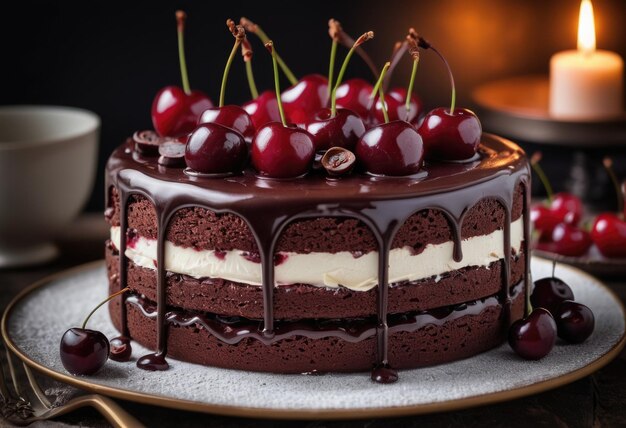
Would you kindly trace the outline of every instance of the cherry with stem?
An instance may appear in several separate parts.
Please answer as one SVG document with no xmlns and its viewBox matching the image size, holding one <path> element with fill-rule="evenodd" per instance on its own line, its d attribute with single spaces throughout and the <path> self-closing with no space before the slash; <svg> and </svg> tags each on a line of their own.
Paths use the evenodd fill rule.
<svg viewBox="0 0 626 428">
<path fill-rule="evenodd" d="M 151 110 L 151 116 L 155 130 L 161 135 L 175 137 L 187 134 L 193 130 L 201 113 L 214 105 L 206 95 L 199 91 L 191 91 L 187 70 L 184 48 L 184 31 L 186 15 L 183 11 L 176 11 L 179 62 L 183 89 L 176 86 L 168 86 L 161 89 L 154 98 Z"/>
<path fill-rule="evenodd" d="M 210 108 L 204 111 L 201 116 L 198 124 L 205 124 L 212 123 L 222 125 L 235 131 L 240 133 L 243 137 L 249 141 L 252 139 L 255 131 L 254 123 L 248 113 L 241 107 L 237 105 L 225 105 L 225 94 L 228 77 L 231 66 L 239 48 L 245 38 L 245 31 L 243 27 L 236 24 L 229 18 L 226 22 L 227 27 L 235 39 L 234 44 L 226 63 L 223 74 L 220 92 L 218 107 Z"/>
<path fill-rule="evenodd" d="M 103 305 L 118 296 L 129 291 L 128 286 L 111 295 L 99 304 L 87 315 L 80 328 L 70 328 L 63 335 L 60 344 L 60 354 L 61 362 L 68 372 L 75 375 L 90 375 L 95 373 L 103 367 L 109 357 L 110 347 L 108 339 L 100 331 L 87 329 L 87 324 L 92 315 Z"/>
<path fill-rule="evenodd" d="M 387 62 L 381 73 L 375 88 L 379 94 L 385 119 L 385 123 L 371 128 L 365 133 L 356 145 L 356 155 L 364 171 L 369 174 L 376 175 L 404 176 L 418 173 L 423 164 L 424 146 L 422 138 L 411 123 L 401 120 L 390 121 L 385 106 L 385 95 L 381 84 L 391 63 Z"/>
<path fill-rule="evenodd" d="M 331 117 L 335 116 L 337 112 L 336 99 L 336 95 L 337 89 L 341 83 L 349 62 L 356 48 L 367 41 L 373 39 L 374 35 L 373 31 L 368 31 L 360 36 L 355 42 L 348 52 L 345 58 L 338 74 L 337 79 L 331 93 Z"/>
<path fill-rule="evenodd" d="M 252 142 L 251 155 L 251 161 L 256 170 L 263 176 L 271 178 L 293 178 L 306 174 L 309 170 L 313 161 L 315 152 L 313 138 L 307 131 L 294 126 L 288 126 L 280 95 L 279 75 L 276 52 L 272 41 L 268 41 L 265 45 L 272 57 L 276 95 L 281 122 L 271 122 L 261 127 L 257 132 Z"/>
</svg>

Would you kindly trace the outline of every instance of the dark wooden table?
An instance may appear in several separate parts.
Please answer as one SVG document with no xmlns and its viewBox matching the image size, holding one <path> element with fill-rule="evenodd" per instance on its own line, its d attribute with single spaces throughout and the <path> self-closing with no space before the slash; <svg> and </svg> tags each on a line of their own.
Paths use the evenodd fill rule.
<svg viewBox="0 0 626 428">
<path fill-rule="evenodd" d="M 226 428 L 235 427 L 335 427 L 431 427 L 537 427 L 609 427 L 626 426 L 626 351 L 622 353 L 617 359 L 593 375 L 563 387 L 537 395 L 500 404 L 447 413 L 391 419 L 344 421 L 264 421 L 191 413 L 126 402 L 119 402 L 125 409 L 147 426 L 193 427 L 197 426 Z M 0 270 L 0 310 L 4 308 L 18 292 L 33 282 L 55 272 L 103 257 L 103 243 L 109 231 L 100 214 L 88 214 L 80 217 L 58 241 L 63 256 L 48 265 L 24 269 Z M 34 426 L 70 426 L 93 427 L 107 426 L 106 422 L 95 410 L 85 409 L 54 421 L 42 423 Z M 605 280 L 620 297 L 626 303 L 626 278 Z M 49 380 L 44 380 L 51 391 L 71 391 L 71 388 Z"/>
</svg>

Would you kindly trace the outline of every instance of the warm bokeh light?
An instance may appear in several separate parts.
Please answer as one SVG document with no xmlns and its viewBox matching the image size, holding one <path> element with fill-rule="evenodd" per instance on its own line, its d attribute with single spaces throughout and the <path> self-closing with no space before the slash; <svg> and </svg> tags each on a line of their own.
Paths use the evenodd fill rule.
<svg viewBox="0 0 626 428">
<path fill-rule="evenodd" d="M 584 53 L 593 53 L 596 48 L 596 38 L 593 8 L 591 0 L 582 0 L 580 8 L 578 31 L 578 50 Z"/>
</svg>

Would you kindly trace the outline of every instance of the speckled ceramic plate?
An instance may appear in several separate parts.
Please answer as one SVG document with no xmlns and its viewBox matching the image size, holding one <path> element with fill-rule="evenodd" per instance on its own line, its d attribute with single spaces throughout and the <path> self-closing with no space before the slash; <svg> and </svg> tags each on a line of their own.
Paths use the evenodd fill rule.
<svg viewBox="0 0 626 428">
<path fill-rule="evenodd" d="M 38 282 L 18 296 L 7 309 L 2 320 L 2 334 L 9 348 L 30 366 L 51 377 L 87 390 L 128 400 L 181 409 L 248 417 L 313 419 L 364 418 L 407 415 L 458 409 L 512 399 L 557 387 L 588 375 L 606 364 L 620 352 L 624 345 L 624 309 L 616 296 L 596 279 L 574 268 L 557 266 L 557 275 L 570 284 L 578 300 L 590 306 L 596 317 L 596 331 L 583 345 L 569 345 L 559 342 L 549 356 L 540 361 L 533 362 L 521 360 L 505 345 L 468 359 L 428 368 L 401 371 L 399 382 L 389 385 L 375 384 L 369 380 L 369 373 L 312 375 L 280 375 L 230 370 L 200 366 L 169 359 L 172 368 L 164 372 L 148 372 L 137 369 L 134 361 L 126 363 L 108 362 L 102 371 L 91 377 L 74 377 L 66 373 L 61 364 L 58 351 L 60 337 L 67 328 L 78 325 L 89 310 L 105 297 L 107 288 L 104 263 L 98 262 L 79 267 Z M 89 327 L 103 331 L 109 337 L 116 335 L 106 310 L 101 310 L 91 319 Z M 533 259 L 532 268 L 535 278 L 549 275 L 551 262 Z M 148 352 L 133 343 L 135 357 Z"/>
</svg>

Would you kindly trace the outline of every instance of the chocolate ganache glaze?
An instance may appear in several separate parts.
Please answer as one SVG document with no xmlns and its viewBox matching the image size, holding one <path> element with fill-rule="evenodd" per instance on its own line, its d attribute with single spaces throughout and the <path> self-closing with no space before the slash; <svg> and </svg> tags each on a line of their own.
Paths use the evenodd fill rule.
<svg viewBox="0 0 626 428">
<path fill-rule="evenodd" d="M 360 220 L 370 228 L 378 246 L 378 299 L 376 323 L 374 333 L 377 339 L 377 364 L 372 371 L 372 379 L 381 382 L 394 382 L 398 377 L 388 361 L 388 339 L 390 330 L 387 310 L 388 300 L 388 256 L 395 233 L 412 214 L 425 209 L 438 209 L 448 218 L 454 241 L 453 259 L 460 262 L 463 257 L 461 246 L 461 225 L 466 211 L 483 198 L 495 199 L 505 208 L 505 217 L 503 238 L 504 258 L 502 289 L 498 299 L 503 306 L 503 322 L 508 326 L 511 322 L 510 258 L 511 250 L 510 234 L 511 214 L 515 190 L 520 184 L 524 191 L 524 228 L 523 251 L 528 254 L 530 226 L 528 217 L 530 172 L 525 153 L 512 142 L 490 134 L 484 134 L 477 156 L 466 162 L 428 162 L 418 174 L 404 177 L 382 177 L 354 174 L 337 179 L 316 173 L 290 180 L 263 179 L 250 170 L 228 177 L 200 177 L 187 175 L 182 168 L 170 168 L 159 165 L 155 157 L 142 157 L 133 151 L 130 142 L 121 146 L 111 155 L 106 168 L 106 190 L 108 211 L 112 206 L 110 187 L 116 187 L 120 200 L 120 225 L 122 232 L 127 230 L 127 206 L 131 195 L 142 195 L 154 205 L 157 217 L 157 299 L 156 303 L 157 337 L 157 352 L 140 358 L 137 363 L 139 367 L 150 370 L 166 370 L 168 326 L 172 321 L 166 312 L 166 273 L 163 261 L 167 226 L 178 209 L 201 206 L 217 213 L 230 213 L 240 216 L 248 225 L 259 247 L 263 282 L 263 319 L 256 338 L 270 344 L 277 336 L 273 311 L 274 271 L 273 255 L 282 230 L 294 220 L 322 217 L 348 217 Z M 126 241 L 121 239 L 119 251 L 119 288 L 126 288 L 127 274 Z M 321 332 L 295 328 L 289 330 L 289 335 L 317 338 Z M 127 322 L 126 305 L 123 300 L 121 307 L 122 338 L 129 337 Z M 524 288 L 528 291 L 530 256 L 525 258 Z"/>
</svg>

